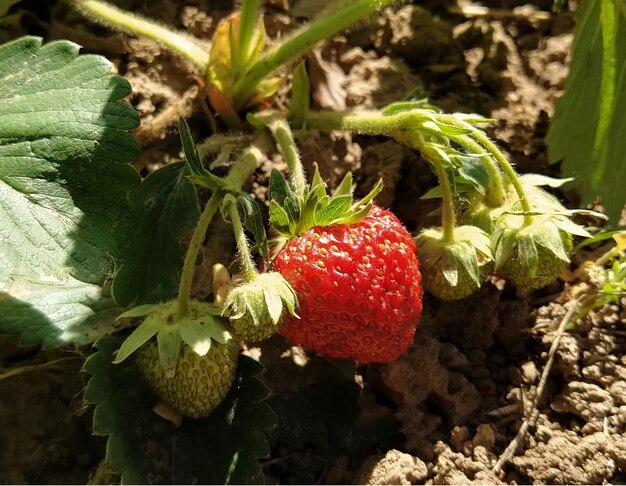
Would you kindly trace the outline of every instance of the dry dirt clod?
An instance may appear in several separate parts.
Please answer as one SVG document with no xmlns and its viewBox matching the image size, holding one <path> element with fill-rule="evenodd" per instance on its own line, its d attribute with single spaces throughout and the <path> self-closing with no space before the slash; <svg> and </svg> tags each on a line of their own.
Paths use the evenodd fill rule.
<svg viewBox="0 0 626 486">
<path fill-rule="evenodd" d="M 383 456 L 372 456 L 365 461 L 356 475 L 353 484 L 358 484 L 405 485 L 416 484 L 424 480 L 428 474 L 428 470 L 426 464 L 418 458 L 394 449 L 389 451 Z"/>
</svg>

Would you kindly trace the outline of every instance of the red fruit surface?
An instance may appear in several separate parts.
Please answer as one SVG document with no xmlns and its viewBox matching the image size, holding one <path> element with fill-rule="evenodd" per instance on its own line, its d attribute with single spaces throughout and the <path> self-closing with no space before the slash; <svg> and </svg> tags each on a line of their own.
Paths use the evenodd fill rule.
<svg viewBox="0 0 626 486">
<path fill-rule="evenodd" d="M 299 304 L 297 311 L 300 317 L 287 316 L 278 332 L 293 343 L 327 356 L 338 358 L 352 358 L 363 363 L 393 361 L 406 352 L 412 341 L 422 310 L 422 286 L 415 244 L 411 236 L 394 214 L 374 205 L 364 219 L 353 225 L 343 224 L 325 227 L 313 227 L 298 237 L 292 238 L 276 257 L 274 267 L 292 286 L 298 296 Z"/>
</svg>

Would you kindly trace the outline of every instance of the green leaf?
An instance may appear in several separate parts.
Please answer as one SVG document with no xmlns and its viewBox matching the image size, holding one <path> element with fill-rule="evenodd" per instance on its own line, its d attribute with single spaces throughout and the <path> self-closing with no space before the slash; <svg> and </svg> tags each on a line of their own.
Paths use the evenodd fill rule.
<svg viewBox="0 0 626 486">
<path fill-rule="evenodd" d="M 296 68 L 293 75 L 292 82 L 291 103 L 288 115 L 288 118 L 294 120 L 294 124 L 299 125 L 302 121 L 305 114 L 309 111 L 310 105 L 310 89 L 309 80 L 305 63 L 303 60 Z"/>
<path fill-rule="evenodd" d="M 93 342 L 103 335 L 110 334 L 124 327 L 115 321 L 121 310 L 111 296 L 109 289 L 87 284 L 69 277 L 67 281 L 54 285 L 48 282 L 41 283 L 21 277 L 12 277 L 7 288 L 0 292 L 0 332 L 21 334 L 21 342 L 25 344 L 42 344 L 48 348 L 59 347 L 71 343 L 81 345 Z"/>
<path fill-rule="evenodd" d="M 610 0 L 584 1 L 577 12 L 577 24 L 571 65 L 564 95 L 558 103 L 553 121 L 546 139 L 549 157 L 552 162 L 563 160 L 562 173 L 575 177 L 584 190 L 584 204 L 599 195 L 611 222 L 615 224 L 626 201 L 626 193 L 623 189 L 626 184 L 626 120 L 623 115 L 626 109 L 626 17 L 622 2 Z"/>
<path fill-rule="evenodd" d="M 120 338 L 106 337 L 97 342 L 98 351 L 87 360 L 85 369 L 91 376 L 85 394 L 87 400 L 96 404 L 94 416 L 94 433 L 109 435 L 106 460 L 112 470 L 122 474 L 122 484 L 258 484 L 263 482 L 263 474 L 257 458 L 266 456 L 270 452 L 264 432 L 274 426 L 275 418 L 266 401 L 267 391 L 257 378 L 263 369 L 259 363 L 245 356 L 240 357 L 235 381 L 231 390 L 220 406 L 208 418 L 196 420 L 185 419 L 180 427 L 175 427 L 151 411 L 157 400 L 132 360 L 116 365 L 112 364 L 113 354 L 120 344 Z"/>
<path fill-rule="evenodd" d="M 189 170 L 182 162 L 167 165 L 149 175 L 131 195 L 131 205 L 134 230 L 121 262 L 122 266 L 116 275 L 113 284 L 113 293 L 117 302 L 123 305 L 161 302 L 175 297 L 177 291 L 184 258 L 188 242 L 199 216 L 199 208 L 195 189 L 187 177 Z"/>
<path fill-rule="evenodd" d="M 0 46 L 0 332 L 20 332 L 28 342 L 42 342 L 49 346 L 89 342 L 108 332 L 115 326 L 113 314 L 121 312 L 103 287 L 113 273 L 114 262 L 119 256 L 129 217 L 128 194 L 139 183 L 140 177 L 129 163 L 137 156 L 138 145 L 126 131 L 138 126 L 138 115 L 128 104 L 118 101 L 130 94 L 130 85 L 122 77 L 110 76 L 111 63 L 99 56 L 78 54 L 78 46 L 68 41 L 51 42 L 43 46 L 39 38 L 25 37 Z"/>
</svg>

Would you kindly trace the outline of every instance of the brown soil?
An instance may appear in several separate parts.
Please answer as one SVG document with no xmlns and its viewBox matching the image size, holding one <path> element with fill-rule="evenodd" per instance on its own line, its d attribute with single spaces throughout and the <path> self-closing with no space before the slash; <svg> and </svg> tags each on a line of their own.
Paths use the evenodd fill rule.
<svg viewBox="0 0 626 486">
<path fill-rule="evenodd" d="M 304 469 L 274 466 L 298 447 L 277 442 L 267 466 L 268 481 L 373 484 L 619 483 L 626 480 L 626 311 L 616 305 L 599 310 L 563 337 L 536 424 L 502 474 L 491 472 L 496 461 L 518 430 L 536 387 L 558 324 L 571 302 L 560 294 L 562 282 L 528 300 L 517 300 L 510 291 L 488 284 L 475 295 L 459 302 L 445 304 L 426 296 L 422 323 L 410 351 L 394 363 L 357 368 L 364 416 L 393 416 L 400 432 L 390 444 L 367 448 L 361 457 L 339 455 L 312 472 Z M 432 9 L 411 5 L 392 11 L 318 47 L 310 56 L 313 104 L 326 109 L 377 108 L 406 96 L 425 96 L 447 111 L 476 112 L 497 120 L 489 131 L 522 171 L 555 172 L 548 165 L 543 141 L 556 101 L 563 90 L 572 38 L 573 19 L 567 12 L 546 21 L 533 19 L 531 7 L 515 17 L 467 17 L 445 10 L 455 2 L 423 2 Z M 90 437 L 90 411 L 81 407 L 80 360 L 66 360 L 55 366 L 36 367 L 0 381 L 0 483 L 84 483 L 96 471 L 103 453 L 103 439 Z M 109 33 L 58 6 L 29 16 L 28 28 L 49 38 L 68 38 L 82 44 L 87 51 L 106 55 L 133 85 L 132 103 L 140 113 L 142 125 L 135 133 L 143 149 L 136 167 L 145 174 L 181 156 L 176 126 L 179 115 L 186 116 L 197 136 L 208 136 L 212 123 L 191 66 L 152 42 Z M 436 180 L 419 155 L 389 140 L 338 133 L 311 133 L 299 140 L 309 171 L 315 161 L 332 187 L 351 169 L 363 194 L 382 176 L 386 185 L 378 203 L 392 208 L 411 230 L 436 223 L 430 214 L 435 204 L 418 199 Z M 115 2 L 205 39 L 230 6 L 203 0 L 142 2 Z M 268 369 L 267 382 L 275 393 L 295 388 L 315 375 L 321 361 L 276 338 L 249 352 L 260 356 Z M 74 356 L 18 347 L 13 339 L 0 340 L 0 370 L 12 370 Z M 277 6 L 270 8 L 266 23 L 273 36 L 297 24 Z M 251 189 L 264 202 L 269 171 L 283 162 L 271 155 Z M 230 237 L 205 249 L 215 260 L 228 264 L 233 244 Z M 204 298 L 212 287 L 209 261 L 196 281 L 195 294 Z M 493 2 L 488 6 L 511 9 L 519 2 Z"/>
</svg>

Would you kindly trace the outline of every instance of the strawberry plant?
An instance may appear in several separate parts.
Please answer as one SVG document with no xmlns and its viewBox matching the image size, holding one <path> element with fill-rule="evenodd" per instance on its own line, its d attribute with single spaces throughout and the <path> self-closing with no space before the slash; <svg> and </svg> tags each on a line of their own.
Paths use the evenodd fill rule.
<svg viewBox="0 0 626 486">
<path fill-rule="evenodd" d="M 22 342 L 53 347 L 94 345 L 96 351 L 86 359 L 86 400 L 94 405 L 94 433 L 108 435 L 106 462 L 126 482 L 255 483 L 264 480 L 258 459 L 270 454 L 266 432 L 277 424 L 259 376 L 264 367 L 239 351 L 278 333 L 305 350 L 333 358 L 347 358 L 363 364 L 394 361 L 409 350 L 422 312 L 423 288 L 442 300 L 463 299 L 479 289 L 490 275 L 508 280 L 522 296 L 553 281 L 568 264 L 574 237 L 590 235 L 570 218 L 574 214 L 540 186 L 557 186 L 563 182 L 537 175 L 521 176 L 480 127 L 491 121 L 475 114 L 445 113 L 423 100 L 398 101 L 379 111 L 338 112 L 311 110 L 307 69 L 302 63 L 292 70 L 289 110 L 281 110 L 271 102 L 279 87 L 287 82 L 289 65 L 319 41 L 371 15 L 391 1 L 358 0 L 339 3 L 290 36 L 269 46 L 255 0 L 244 0 L 240 10 L 220 22 L 209 50 L 196 40 L 97 0 L 76 0 L 71 3 L 90 18 L 134 34 L 156 39 L 192 63 L 204 78 L 219 130 L 197 147 L 185 119 L 179 125 L 184 160 L 166 165 L 142 179 L 130 164 L 139 150 L 129 131 L 138 125 L 138 115 L 122 101 L 131 91 L 123 77 L 109 75 L 111 65 L 100 56 L 78 55 L 78 47 L 67 40 L 43 44 L 31 36 L 0 46 L 0 235 L 0 331 L 20 334 Z M 307 181 L 295 136 L 308 129 L 349 131 L 357 134 L 388 137 L 423 154 L 440 182 L 426 197 L 441 198 L 441 225 L 411 235 L 394 214 L 374 203 L 382 183 L 361 199 L 355 200 L 352 174 L 348 174 L 331 195 L 317 169 Z M 215 258 L 202 252 L 210 223 L 219 217 L 231 227 L 236 245 L 236 264 L 223 292 L 216 287 L 208 300 L 192 298 L 191 288 L 200 260 Z M 278 151 L 288 166 L 288 177 L 274 169 L 270 178 L 267 222 L 257 201 L 247 193 L 246 183 L 267 156 Z M 207 170 L 204 159 L 220 151 L 228 138 L 228 171 Z M 336 376 L 342 362 L 332 361 L 334 380 L 346 384 Z M 349 405 L 345 416 L 357 416 Z M 278 397 L 272 402 L 289 409 Z"/>
</svg>

